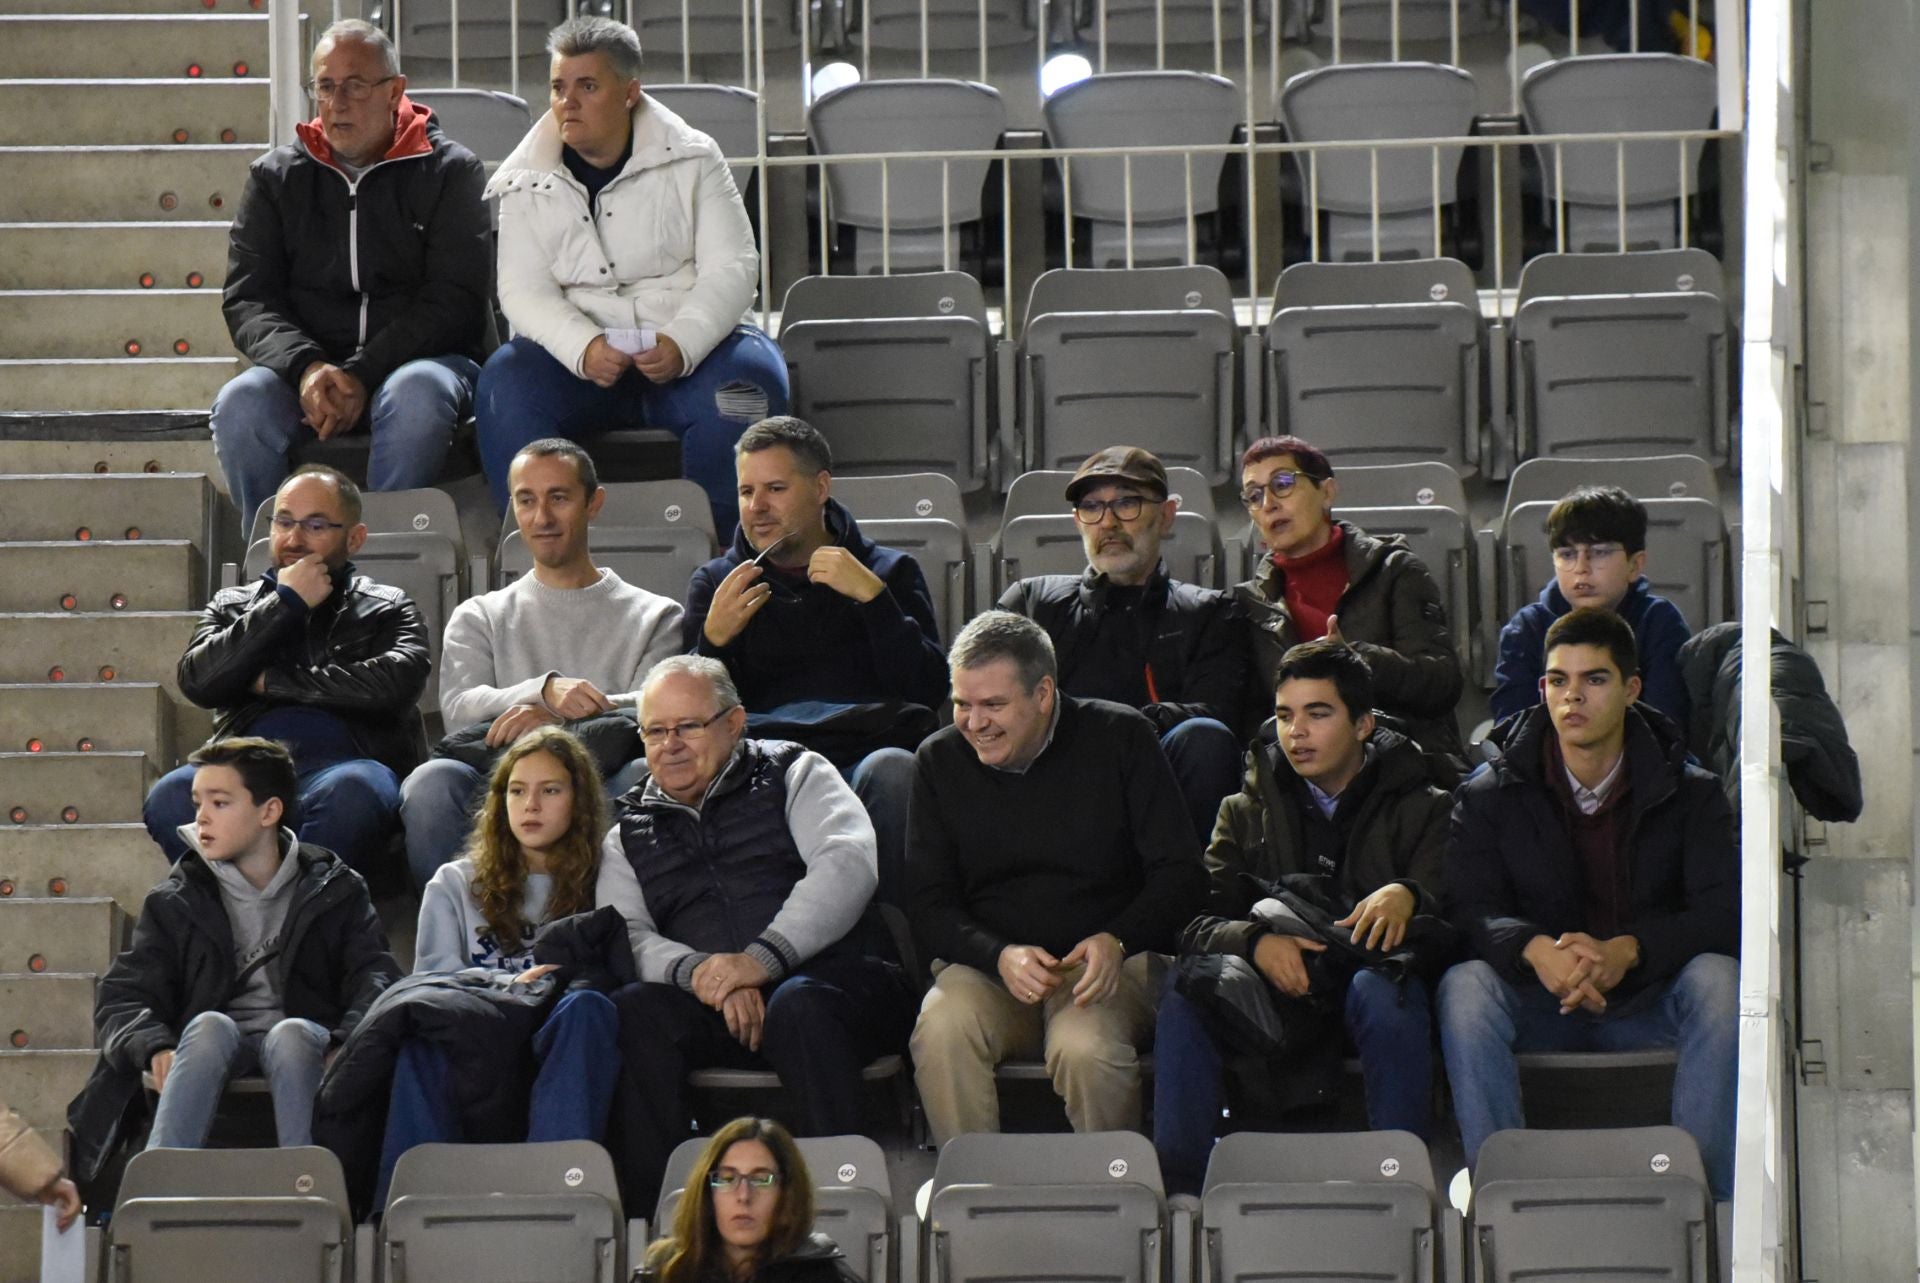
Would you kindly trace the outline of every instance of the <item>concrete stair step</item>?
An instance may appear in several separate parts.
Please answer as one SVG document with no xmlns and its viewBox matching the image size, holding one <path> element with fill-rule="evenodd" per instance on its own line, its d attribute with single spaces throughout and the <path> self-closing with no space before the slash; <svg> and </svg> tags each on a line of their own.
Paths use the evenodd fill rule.
<svg viewBox="0 0 1920 1283">
<path fill-rule="evenodd" d="M 37 1205 L 8 1202 L 0 1203 L 0 1283 L 38 1283 L 39 1277 L 42 1209 Z"/>
<path fill-rule="evenodd" d="M 34 146 L 0 147 L 0 222 L 152 220 L 200 221 L 231 218 L 244 186 L 248 166 L 264 149 L 257 144 L 209 144 L 158 146 Z M 7 32 L 0 27 L 0 50 Z"/>
<path fill-rule="evenodd" d="M 102 825 L 56 825 L 0 826 L 0 906 L 13 897 L 51 899 L 80 898 L 111 898 L 128 918 L 137 918 L 147 892 L 167 876 L 169 866 L 141 823 Z"/>
<path fill-rule="evenodd" d="M 141 817 L 141 803 L 159 765 L 140 752 L 0 752 L 0 809 L 8 823 L 117 823 L 138 821 Z"/>
<path fill-rule="evenodd" d="M 105 615 L 75 613 L 16 615 L 5 620 L 6 646 L 0 646 L 0 682 L 17 683 L 120 681 L 160 683 L 179 706 L 182 702 L 176 680 L 177 663 L 198 621 L 197 613 L 124 613 Z"/>
<path fill-rule="evenodd" d="M 129 289 L 88 291 L 52 290 L 0 291 L 0 348 L 14 358 L 118 358 L 130 356 L 236 356 L 221 309 L 221 295 L 212 289 Z"/>
<path fill-rule="evenodd" d="M 0 14 L 0 79 L 39 78 L 49 69 L 71 69 L 81 56 L 91 68 L 115 77 L 242 79 L 267 76 L 268 23 L 264 13 L 226 14 L 26 14 Z"/>
<path fill-rule="evenodd" d="M 116 683 L 0 685 L 0 749 L 18 751 L 140 752 L 162 764 L 174 760 L 177 748 L 172 735 L 173 703 L 157 683 Z"/>
<path fill-rule="evenodd" d="M 155 288 L 192 288 L 189 279 L 197 274 L 203 289 L 215 293 L 224 285 L 229 235 L 226 220 L 194 222 L 22 223 L 0 224 L 0 289 L 95 289 L 140 288 L 143 277 L 150 277 Z"/>
<path fill-rule="evenodd" d="M 0 412 L 94 412 L 209 409 L 220 388 L 242 370 L 238 357 L 190 356 L 158 358 L 0 360 Z"/>
<path fill-rule="evenodd" d="M 49 473 L 21 471 L 0 477 L 0 543 L 88 540 L 188 541 L 205 554 L 213 537 L 221 505 L 206 473 L 151 473 L 138 471 Z M 20 467 L 19 453 L 29 447 L 24 443 L 8 446 L 9 466 Z M 107 446 L 85 443 L 85 449 L 96 453 Z"/>
<path fill-rule="evenodd" d="M 105 612 L 124 610 L 177 611 L 197 609 L 206 603 L 205 562 L 190 541 L 143 539 L 132 541 L 82 541 L 0 543 L 0 612 L 41 612 L 54 609 Z"/>
<path fill-rule="evenodd" d="M 46 1138 L 57 1138 L 66 1125 L 66 1108 L 84 1085 L 98 1056 L 93 1050 L 0 1050 L 0 1099 L 4 1099 Z M 37 1221 L 39 1209 L 33 1210 Z"/>
<path fill-rule="evenodd" d="M 268 119 L 268 83 L 263 74 L 258 78 L 147 78 L 35 80 L 0 80 L 0 144 L 19 145 L 74 143 L 167 145 L 217 142 L 266 144 Z M 62 107 L 57 114 L 44 109 L 50 95 L 58 94 Z"/>
<path fill-rule="evenodd" d="M 126 919 L 113 899 L 105 898 L 58 898 L 28 899 L 14 897 L 0 902 L 0 974 L 103 973 L 124 945 Z M 0 1097 L 21 1110 L 19 1103 L 0 1090 Z"/>
<path fill-rule="evenodd" d="M 210 12 L 220 14 L 265 13 L 267 0 L 8 0 L 8 11 L 18 14 L 73 15 L 101 14 L 105 15 L 150 14 L 181 16 L 200 16 Z"/>
<path fill-rule="evenodd" d="M 210 474 L 218 493 L 219 466 L 206 425 L 206 408 L 166 415 L 25 416 L 35 423 L 65 423 L 82 421 L 108 423 L 124 420 L 174 419 L 187 427 L 181 431 L 197 433 L 199 439 L 154 440 L 141 433 L 132 433 L 125 439 L 7 440 L 3 449 L 9 466 L 32 475 L 101 473 Z M 214 502 L 223 514 L 217 528 L 224 531 L 234 526 L 223 493 Z M 0 416 L 0 434 L 9 420 Z M 0 504 L 0 520 L 5 518 L 4 504 Z M 9 478 L 0 475 L 0 485 Z"/>
<path fill-rule="evenodd" d="M 0 1046 L 17 1050 L 88 1050 L 94 1046 L 92 1013 L 96 980 L 95 974 L 20 974 L 0 974 Z"/>
</svg>

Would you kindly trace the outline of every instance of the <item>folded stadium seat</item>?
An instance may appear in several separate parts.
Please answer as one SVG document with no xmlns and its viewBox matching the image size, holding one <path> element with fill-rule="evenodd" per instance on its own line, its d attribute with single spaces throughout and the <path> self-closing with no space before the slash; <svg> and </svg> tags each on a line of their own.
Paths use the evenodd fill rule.
<svg viewBox="0 0 1920 1283">
<path fill-rule="evenodd" d="M 1457 32 L 1463 38 L 1505 30 L 1505 20 L 1497 6 L 1470 0 L 1341 0 L 1338 5 L 1327 3 L 1314 33 L 1331 37 L 1336 19 L 1343 40 L 1392 45 L 1395 35 L 1396 9 L 1399 41 L 1435 42 L 1451 40 Z"/>
<path fill-rule="evenodd" d="M 692 573 L 716 554 L 711 508 L 704 492 L 692 481 L 680 480 L 606 483 L 607 497 L 589 535 L 595 564 L 611 569 L 629 584 L 683 602 Z M 502 587 L 533 568 L 533 559 L 510 512 L 503 521 L 491 586 Z"/>
<path fill-rule="evenodd" d="M 1255 1283 L 1275 1279 L 1364 1279 L 1390 1283 L 1423 1283 L 1437 1279 L 1459 1280 L 1463 1243 L 1460 1217 L 1438 1191 L 1426 1146 L 1410 1132 L 1378 1131 L 1310 1134 L 1233 1133 L 1219 1139 L 1210 1156 L 1203 1189 L 1197 1277 L 1215 1283 Z"/>
<path fill-rule="evenodd" d="M 644 92 L 696 129 L 712 137 L 725 156 L 735 161 L 756 156 L 760 149 L 759 95 L 748 89 L 731 85 L 705 84 L 647 84 Z M 752 165 L 736 163 L 730 167 L 736 186 L 744 196 L 755 173 Z M 757 220 L 757 202 L 748 202 L 749 214 Z"/>
<path fill-rule="evenodd" d="M 833 448 L 837 486 L 843 473 L 892 474 L 935 471 L 951 476 L 962 491 L 979 490 L 989 479 L 990 416 L 993 403 L 993 345 L 981 285 L 969 274 L 958 271 L 882 277 L 807 276 L 791 285 L 783 303 L 779 340 L 788 368 L 793 413 L 818 427 Z"/>
<path fill-rule="evenodd" d="M 1356 507 L 1346 504 L 1344 493 L 1336 502 L 1334 513 L 1376 537 L 1400 534 L 1432 575 L 1438 585 L 1463 671 L 1476 673 L 1482 615 L 1478 599 L 1473 530 L 1468 512 L 1435 504 L 1382 507 Z"/>
<path fill-rule="evenodd" d="M 951 160 L 897 160 L 825 165 L 823 218 L 853 230 L 855 274 L 952 270 L 959 259 L 962 226 L 979 222 L 985 214 L 983 188 L 990 162 L 986 157 Z M 807 131 L 814 151 L 821 156 L 899 152 L 994 151 L 1007 126 L 1006 108 L 997 89 L 976 82 L 942 79 L 862 81 L 830 92 L 813 102 L 807 113 Z"/>
<path fill-rule="evenodd" d="M 1694 632 L 1732 618 L 1729 538 L 1718 504 L 1700 498 L 1644 498 L 1647 515 L 1648 580 L 1654 593 L 1675 603 Z M 1547 519 L 1556 501 L 1540 500 L 1520 504 L 1508 512 L 1501 560 L 1504 600 L 1512 612 L 1533 599 L 1553 573 L 1546 537 Z"/>
<path fill-rule="evenodd" d="M 1699 287 L 1714 281 L 1673 260 L 1638 269 L 1629 256 L 1613 256 L 1624 270 L 1617 283 L 1580 279 L 1601 275 L 1567 267 L 1562 256 L 1535 258 L 1521 273 L 1513 322 L 1512 398 L 1519 457 L 1566 455 L 1588 457 L 1687 453 L 1730 468 L 1737 457 L 1731 422 L 1727 307 L 1723 297 Z M 1634 287 L 1671 278 L 1673 285 L 1654 291 Z"/>
<path fill-rule="evenodd" d="M 842 0 L 840 42 L 845 48 L 914 51 L 925 47 L 930 52 L 978 53 L 983 41 L 987 49 L 1036 44 L 1043 11 L 1037 0 L 924 0 L 924 33 L 923 28 L 923 0 Z"/>
<path fill-rule="evenodd" d="M 1344 513 L 1351 509 L 1396 509 L 1434 506 L 1462 515 L 1470 513 L 1463 483 L 1457 471 L 1442 463 L 1432 462 L 1338 468 L 1338 508 Z M 1229 542 L 1225 572 L 1239 581 L 1250 577 L 1265 552 L 1256 529 L 1250 520 Z M 1489 557 L 1495 546 L 1488 544 Z"/>
<path fill-rule="evenodd" d="M 531 126 L 532 119 L 527 101 L 512 94 L 482 89 L 410 89 L 409 96 L 413 101 L 431 109 L 445 135 L 467 147 L 492 170 L 518 146 Z"/>
<path fill-rule="evenodd" d="M 1223 46 L 1239 42 L 1244 30 L 1244 8 L 1237 0 L 1076 0 L 1069 8 L 1078 40 L 1096 52 L 1108 44 L 1161 50 L 1160 65 L 1165 67 L 1164 46 Z M 1280 0 L 1283 21 L 1282 36 L 1289 40 L 1306 40 L 1311 24 L 1312 0 Z M 1273 7 L 1269 0 L 1253 0 L 1253 28 L 1257 41 L 1266 37 Z M 1239 65 L 1237 56 L 1226 63 L 1228 67 Z"/>
<path fill-rule="evenodd" d="M 832 1238 L 845 1257 L 845 1263 L 863 1283 L 888 1283 L 894 1276 L 904 1283 L 918 1283 L 917 1274 L 908 1273 L 904 1263 L 896 1276 L 888 1262 L 896 1255 L 895 1223 L 885 1155 L 872 1138 L 857 1136 L 795 1137 L 814 1184 L 814 1231 Z M 654 1238 L 668 1233 L 689 1172 L 709 1141 L 696 1136 L 680 1143 L 668 1159 L 652 1232 Z"/>
<path fill-rule="evenodd" d="M 633 24 L 652 67 L 661 67 L 677 61 L 685 73 L 688 58 L 715 57 L 724 66 L 734 57 L 741 58 L 742 81 L 753 80 L 753 52 L 744 38 L 751 24 L 753 0 L 743 5 L 740 0 L 676 0 L 667 4 L 614 4 L 611 15 Z M 800 42 L 800 7 L 791 0 L 766 0 L 761 9 L 761 46 L 768 52 L 798 49 Z M 817 47 L 821 33 L 814 31 L 813 40 Z"/>
<path fill-rule="evenodd" d="M 1320 445 L 1344 476 L 1343 464 L 1382 464 L 1436 461 L 1464 473 L 1479 471 L 1483 460 L 1485 327 L 1471 270 L 1454 258 L 1431 258 L 1389 263 L 1301 263 L 1286 268 L 1276 282 L 1272 317 L 1266 337 L 1263 435 L 1293 434 Z"/>
<path fill-rule="evenodd" d="M 624 1262 L 628 1238 L 612 1163 L 605 1150 L 590 1141 L 510 1144 L 425 1144 L 404 1152 L 395 1167 L 380 1230 L 379 1255 L 383 1278 L 411 1283 L 470 1283 L 477 1279 L 539 1279 L 552 1283 L 614 1283 L 627 1277 Z"/>
<path fill-rule="evenodd" d="M 549 61 L 544 48 L 548 33 L 573 12 L 569 0 L 458 0 L 458 28 L 455 32 L 455 0 L 377 0 L 365 17 L 389 32 L 405 64 L 422 82 L 427 78 L 415 64 L 421 60 L 453 62 L 456 58 L 470 77 L 482 69 L 471 64 L 492 64 L 495 82 L 507 80 L 511 61 L 517 53 L 522 89 L 544 85 Z M 514 14 L 518 20 L 516 49 Z"/>
<path fill-rule="evenodd" d="M 877 544 L 905 552 L 915 558 L 928 582 L 942 644 L 950 643 L 958 630 L 973 613 L 970 587 L 972 555 L 964 526 L 941 518 L 860 518 L 861 531 Z"/>
<path fill-rule="evenodd" d="M 1642 500 L 1658 498 L 1697 498 L 1720 504 L 1721 486 L 1712 466 L 1705 459 L 1692 455 L 1662 455 L 1613 458 L 1578 458 L 1550 457 L 1527 460 L 1516 467 L 1509 479 L 1502 517 L 1521 504 L 1536 501 L 1556 501 L 1580 486 L 1619 486 Z"/>
<path fill-rule="evenodd" d="M 1319 257 L 1340 261 L 1436 256 L 1443 250 L 1443 216 L 1455 205 L 1464 143 L 1433 148 L 1379 147 L 1293 153 L 1310 216 L 1325 214 L 1326 245 Z M 1291 143 L 1308 143 L 1457 137 L 1464 140 L 1471 131 L 1478 98 L 1473 76 L 1460 68 L 1425 62 L 1328 65 L 1290 77 L 1280 95 L 1280 113 Z"/>
<path fill-rule="evenodd" d="M 1042 274 L 1034 283 L 1015 357 L 1020 403 L 1019 452 L 1021 470 L 1074 468 L 1095 451 L 1121 442 L 1153 451 L 1167 465 L 1196 469 L 1210 485 L 1226 482 L 1235 460 L 1238 328 L 1226 277 L 1210 266 L 1128 269 L 1057 269 Z"/>
<path fill-rule="evenodd" d="M 344 1177 L 337 1158 L 326 1149 L 310 1146 L 280 1149 L 160 1149 L 136 1154 L 126 1167 L 107 1234 L 107 1278 L 145 1283 L 197 1283 L 210 1279 L 272 1279 L 279 1283 L 337 1283 L 355 1277 L 354 1238 Z M 359 1262 L 360 1277 L 372 1277 L 372 1260 Z"/>
<path fill-rule="evenodd" d="M 832 482 L 832 496 L 843 503 L 863 525 L 868 520 L 910 518 L 945 520 L 964 530 L 967 524 L 960 488 L 952 476 L 942 473 L 909 473 L 885 475 L 839 475 L 837 458 L 836 469 Z"/>
<path fill-rule="evenodd" d="M 1177 155 L 1091 158 L 1059 161 L 1073 217 L 1090 223 L 1090 265 L 1101 268 L 1190 263 L 1195 258 L 1204 220 L 1216 243 L 1220 180 L 1226 157 L 1224 152 Z M 1043 111 L 1048 135 L 1057 148 L 1083 148 L 1224 144 L 1230 142 L 1244 106 L 1238 89 L 1224 77 L 1192 71 L 1141 71 L 1094 75 L 1058 91 L 1046 100 Z"/>
<path fill-rule="evenodd" d="M 1491 1135 L 1480 1149 L 1472 1192 L 1469 1277 L 1489 1283 L 1633 1277 L 1680 1283 L 1708 1283 L 1714 1276 L 1715 1227 L 1703 1164 L 1693 1138 L 1674 1126 L 1582 1131 L 1507 1130 Z"/>
<path fill-rule="evenodd" d="M 1034 515 L 1071 515 L 1064 492 L 1075 471 L 1070 469 L 1028 471 L 1015 478 L 1010 485 L 1001 512 L 1003 522 L 1019 517 Z M 1166 467 L 1170 498 L 1178 502 L 1181 511 L 1193 513 L 1212 521 L 1216 515 L 1212 493 L 1204 476 L 1192 468 L 1175 465 Z M 1116 441 L 1107 444 L 1134 444 L 1128 441 Z"/>
<path fill-rule="evenodd" d="M 1016 579 L 1044 574 L 1081 574 L 1088 566 L 1076 518 L 1067 509 L 1063 490 L 1073 474 L 1069 469 L 1026 472 L 1011 484 L 1003 511 L 1001 528 L 985 551 L 985 566 L 975 573 L 980 608 L 988 607 Z M 1222 558 L 1211 494 L 1204 477 L 1189 467 L 1168 467 L 1170 495 L 1180 501 L 1173 529 L 1163 543 L 1162 555 L 1172 578 L 1208 587 L 1220 586 Z"/>
<path fill-rule="evenodd" d="M 1703 139 L 1545 144 L 1537 147 L 1549 220 L 1565 219 L 1558 243 L 1574 252 L 1666 248 L 1682 243 L 1677 222 L 1680 201 L 1696 193 Z M 1715 67 L 1701 60 L 1663 52 L 1578 56 L 1541 63 L 1524 74 L 1520 95 L 1527 130 L 1536 135 L 1611 134 L 1710 129 L 1718 102 Z"/>
<path fill-rule="evenodd" d="M 964 1134 L 947 1141 L 937 1160 L 925 1219 L 926 1283 L 981 1283 L 1007 1279 L 1099 1280 L 1103 1283 L 1150 1283 L 1188 1279 L 1190 1226 L 1186 1212 L 1168 1212 L 1157 1157 L 1148 1138 L 1129 1131 L 1077 1134 Z"/>
</svg>

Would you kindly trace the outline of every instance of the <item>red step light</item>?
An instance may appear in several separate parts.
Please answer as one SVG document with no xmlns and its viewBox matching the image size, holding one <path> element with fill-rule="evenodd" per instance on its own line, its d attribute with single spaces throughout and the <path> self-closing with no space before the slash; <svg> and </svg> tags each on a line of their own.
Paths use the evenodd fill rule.
<svg viewBox="0 0 1920 1283">
<path fill-rule="evenodd" d="M 21 1029 L 17 1029 L 11 1032 L 10 1039 L 11 1045 L 17 1049 L 28 1047 L 29 1037 L 26 1031 Z"/>
<path fill-rule="evenodd" d="M 98 672 L 99 679 L 103 682 L 110 682 L 114 680 L 117 674 L 115 668 L 110 665 L 105 665 L 100 668 Z"/>
<path fill-rule="evenodd" d="M 172 135 L 173 141 L 177 144 L 184 144 L 189 141 L 190 135 L 188 130 L 183 128 L 174 130 Z"/>
<path fill-rule="evenodd" d="M 138 282 L 139 286 L 144 289 L 149 289 L 153 287 L 155 283 L 155 278 L 152 272 L 144 272 L 139 275 Z"/>
<path fill-rule="evenodd" d="M 175 354 L 183 356 L 188 354 L 190 350 L 190 344 L 188 340 L 181 338 L 175 340 L 172 346 Z"/>
<path fill-rule="evenodd" d="M 199 272 L 195 271 L 188 274 L 186 281 L 189 288 L 200 288 L 204 282 L 204 276 Z"/>
<path fill-rule="evenodd" d="M 48 680 L 52 682 L 60 682 L 64 681 L 65 675 L 62 667 L 56 665 L 49 670 L 48 675 Z"/>
<path fill-rule="evenodd" d="M 75 533 L 75 540 L 84 542 L 90 541 L 92 537 L 92 533 L 90 528 L 84 526 L 77 529 Z M 95 471 L 105 471 L 105 464 L 97 464 Z"/>
<path fill-rule="evenodd" d="M 14 883 L 10 880 L 0 880 L 0 898 L 11 897 L 14 893 Z"/>
<path fill-rule="evenodd" d="M 79 813 L 76 807 L 70 805 L 62 809 L 61 817 L 64 822 L 71 824 L 76 823 L 79 819 Z"/>
<path fill-rule="evenodd" d="M 123 594 L 119 593 L 114 593 L 110 599 L 111 608 L 115 610 L 123 610 L 127 607 L 128 601 L 127 597 Z"/>
<path fill-rule="evenodd" d="M 111 470 L 108 462 L 104 460 L 98 460 L 93 466 L 93 472 L 100 474 L 108 473 Z"/>
<path fill-rule="evenodd" d="M 141 343 L 137 340 L 128 340 L 124 345 L 124 349 L 127 355 L 131 357 L 137 357 L 142 352 Z"/>
<path fill-rule="evenodd" d="M 76 748 L 78 752 L 87 753 L 94 751 L 95 745 L 94 741 L 89 737 L 82 737 L 77 743 Z"/>
<path fill-rule="evenodd" d="M 51 894 L 57 897 L 62 897 L 66 895 L 68 890 L 68 882 L 62 877 L 53 877 L 48 884 L 48 889 Z"/>
<path fill-rule="evenodd" d="M 156 460 L 149 460 L 144 463 L 142 471 L 148 473 L 158 473 L 162 470 L 160 463 Z"/>
<path fill-rule="evenodd" d="M 198 78 L 202 76 L 203 72 L 202 67 L 197 63 L 193 63 L 188 66 L 186 70 L 186 75 L 191 78 Z"/>
<path fill-rule="evenodd" d="M 233 129 L 229 127 L 221 131 L 220 138 L 222 143 L 231 144 L 237 142 L 237 132 Z"/>
<path fill-rule="evenodd" d="M 159 206 L 164 211 L 172 211 L 178 206 L 178 196 L 172 192 L 164 192 L 159 198 Z"/>
<path fill-rule="evenodd" d="M 28 962 L 28 970 L 35 973 L 41 973 L 47 970 L 47 962 L 43 955 L 39 954 L 30 955 Z"/>
<path fill-rule="evenodd" d="M 233 74 L 237 77 L 246 77 L 249 73 L 249 66 L 245 61 L 238 62 L 233 65 Z"/>
<path fill-rule="evenodd" d="M 215 209 L 223 208 L 224 201 L 223 196 L 218 193 L 215 193 L 210 196 L 209 201 L 210 206 Z"/>
<path fill-rule="evenodd" d="M 25 750 L 29 753 L 39 753 L 43 751 L 43 741 L 37 737 L 28 739 Z"/>
<path fill-rule="evenodd" d="M 26 823 L 29 815 L 25 807 L 15 806 L 9 810 L 9 817 L 12 823 L 18 825 Z"/>
<path fill-rule="evenodd" d="M 61 596 L 60 601 L 60 605 L 63 610 L 70 611 L 74 610 L 77 605 L 77 599 L 73 593 L 66 593 Z"/>
<path fill-rule="evenodd" d="M 140 528 L 136 526 L 127 528 L 124 534 L 125 539 L 132 541 L 136 541 L 142 538 L 142 532 Z M 149 472 L 158 472 L 158 465 L 149 465 L 145 470 Z"/>
</svg>

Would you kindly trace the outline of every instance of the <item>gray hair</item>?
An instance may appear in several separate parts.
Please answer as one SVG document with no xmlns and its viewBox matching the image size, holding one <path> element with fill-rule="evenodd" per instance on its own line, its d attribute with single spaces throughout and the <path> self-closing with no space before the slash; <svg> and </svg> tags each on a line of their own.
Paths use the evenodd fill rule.
<svg viewBox="0 0 1920 1283">
<path fill-rule="evenodd" d="M 813 474 L 832 471 L 832 450 L 824 435 L 807 421 L 792 415 L 781 415 L 763 419 L 749 427 L 736 444 L 736 455 L 742 455 L 782 446 L 791 452 L 802 473 Z"/>
<path fill-rule="evenodd" d="M 617 75 L 628 81 L 639 79 L 642 67 L 642 47 L 638 36 L 632 27 L 611 18 L 583 14 L 563 22 L 550 33 L 546 47 L 551 58 L 567 58 L 604 53 Z"/>
<path fill-rule="evenodd" d="M 309 74 L 317 74 L 319 64 L 334 45 L 343 42 L 352 42 L 366 45 L 374 49 L 380 57 L 384 76 L 396 77 L 402 74 L 398 53 L 390 37 L 378 27 L 364 20 L 349 18 L 334 22 L 321 33 L 314 47 Z"/>
<path fill-rule="evenodd" d="M 672 675 L 687 675 L 705 680 L 713 690 L 716 702 L 716 716 L 741 705 L 741 699 L 725 663 L 711 657 L 687 654 L 670 656 L 657 662 L 648 672 L 641 685 L 638 695 L 640 704 L 644 702 L 649 691 L 661 681 Z"/>
<path fill-rule="evenodd" d="M 949 655 L 950 671 L 975 669 L 1000 660 L 1010 660 L 1015 664 L 1021 684 L 1029 692 L 1035 690 L 1042 678 L 1057 678 L 1055 651 L 1049 634 L 1036 623 L 1024 616 L 1003 610 L 989 610 L 969 621 L 954 640 Z"/>
</svg>

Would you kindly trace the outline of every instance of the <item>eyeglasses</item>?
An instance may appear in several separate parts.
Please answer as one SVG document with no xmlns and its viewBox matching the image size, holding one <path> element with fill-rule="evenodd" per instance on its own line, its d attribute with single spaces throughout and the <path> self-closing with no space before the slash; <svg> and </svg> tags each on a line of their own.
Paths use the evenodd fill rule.
<svg viewBox="0 0 1920 1283">
<path fill-rule="evenodd" d="M 649 747 L 657 747 L 665 743 L 670 735 L 677 735 L 681 741 L 690 745 L 705 739 L 714 723 L 727 715 L 728 708 L 703 721 L 684 721 L 666 725 L 651 725 L 642 727 L 640 733 L 643 744 Z"/>
<path fill-rule="evenodd" d="M 730 1190 L 737 1191 L 743 1187 L 753 1191 L 762 1191 L 772 1189 L 780 1183 L 780 1173 L 773 1171 L 735 1172 L 729 1171 L 714 1171 L 709 1174 L 708 1181 L 710 1189 L 717 1192 Z"/>
<path fill-rule="evenodd" d="M 1267 497 L 1271 496 L 1276 501 L 1283 500 L 1301 480 L 1314 481 L 1314 477 L 1302 472 L 1281 470 L 1273 473 L 1264 484 L 1250 484 L 1241 492 L 1240 501 L 1248 509 L 1257 510 L 1264 506 Z"/>
<path fill-rule="evenodd" d="M 314 515 L 300 520 L 283 514 L 272 516 L 271 521 L 272 528 L 281 533 L 289 533 L 297 527 L 301 527 L 309 534 L 317 537 L 322 536 L 330 530 L 345 529 L 345 523 L 332 521 L 320 515 Z"/>
<path fill-rule="evenodd" d="M 315 101 L 331 100 L 342 94 L 348 102 L 360 102 L 366 100 L 374 89 L 397 78 L 393 76 L 387 76 L 370 82 L 357 78 L 349 78 L 342 81 L 322 80 L 308 81 L 304 87 L 309 98 Z"/>
<path fill-rule="evenodd" d="M 1563 545 L 1552 548 L 1552 556 L 1556 566 L 1573 567 L 1584 558 L 1590 565 L 1600 565 L 1625 552 L 1623 545 L 1614 543 L 1587 545 Z"/>
<path fill-rule="evenodd" d="M 1122 522 L 1131 522 L 1139 517 L 1149 500 L 1137 494 L 1128 494 L 1109 500 L 1082 499 L 1074 506 L 1074 514 L 1079 524 L 1096 525 L 1103 521 L 1109 509 Z"/>
</svg>

